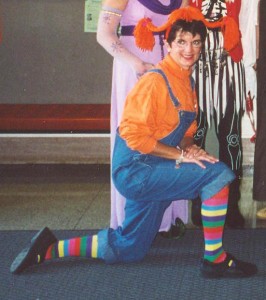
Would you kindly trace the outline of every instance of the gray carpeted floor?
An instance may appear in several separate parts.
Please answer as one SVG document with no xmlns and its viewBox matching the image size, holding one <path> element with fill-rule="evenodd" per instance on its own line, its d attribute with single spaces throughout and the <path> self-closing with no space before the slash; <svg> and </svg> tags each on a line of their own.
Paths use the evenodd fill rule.
<svg viewBox="0 0 266 300">
<path fill-rule="evenodd" d="M 10 264 L 19 251 L 28 244 L 35 231 L 0 231 L 0 299 L 7 300 L 37 300 L 55 299 L 70 300 L 87 299 L 108 300 L 113 299 L 118 300 L 137 299 L 141 300 L 170 299 L 178 299 L 187 300 L 192 299 L 215 300 L 232 299 L 243 300 L 265 300 L 266 290 L 266 229 L 226 230 L 224 242 L 226 249 L 237 257 L 249 261 L 256 262 L 259 268 L 259 272 L 255 277 L 242 279 L 226 278 L 215 280 L 207 280 L 202 278 L 199 273 L 199 264 L 203 249 L 203 238 L 201 230 L 188 230 L 181 240 L 167 240 L 158 236 L 154 242 L 152 248 L 147 256 L 142 262 L 127 264 L 106 265 L 101 261 L 76 258 L 57 260 L 33 267 L 20 275 L 12 275 L 9 271 Z M 92 233 L 87 231 L 54 231 L 59 239 Z"/>
</svg>

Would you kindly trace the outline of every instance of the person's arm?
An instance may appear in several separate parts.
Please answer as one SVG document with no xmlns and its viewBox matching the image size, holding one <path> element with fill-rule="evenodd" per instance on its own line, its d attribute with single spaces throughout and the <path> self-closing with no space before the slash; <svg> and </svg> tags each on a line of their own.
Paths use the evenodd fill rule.
<svg viewBox="0 0 266 300">
<path fill-rule="evenodd" d="M 255 71 L 257 71 L 257 62 L 259 58 L 259 32 L 260 16 L 260 11 L 259 9 L 260 5 L 260 1 L 258 1 L 257 14 L 257 24 L 255 26 L 256 42 L 256 61 L 254 65 L 252 66 Z"/>
<path fill-rule="evenodd" d="M 153 67 L 153 64 L 146 62 L 144 62 L 125 47 L 118 37 L 117 32 L 119 25 L 123 12 L 127 6 L 128 0 L 105 0 L 103 3 L 101 12 L 100 13 L 98 21 L 97 38 L 97 42 L 111 55 L 115 58 L 119 59 L 123 61 L 134 69 L 138 77 L 142 75 L 147 71 Z"/>
<path fill-rule="evenodd" d="M 213 163 L 217 162 L 218 160 L 195 145 L 193 141 L 193 131 L 189 129 L 179 145 L 181 148 L 166 145 L 157 140 L 154 136 L 154 132 L 161 124 L 157 122 L 166 116 L 167 110 L 168 92 L 165 86 L 165 82 L 160 75 L 151 73 L 146 75 L 139 81 L 135 87 L 129 94 L 124 108 L 124 112 L 119 129 L 120 136 L 125 140 L 129 148 L 138 151 L 142 153 L 149 154 L 163 158 L 177 160 L 181 159 L 182 162 L 191 162 L 196 164 L 203 168 L 205 168 L 203 161 L 207 161 Z M 196 128 L 193 123 L 193 128 Z"/>
<path fill-rule="evenodd" d="M 218 159 L 213 156 L 209 154 L 204 150 L 194 144 L 192 136 L 191 138 L 185 137 L 181 142 L 181 148 L 172 147 L 164 144 L 158 141 L 155 146 L 153 150 L 148 154 L 150 154 L 164 158 L 178 160 L 181 164 L 181 162 L 186 163 L 194 163 L 198 165 L 203 168 L 205 168 L 205 164 L 201 161 L 207 161 L 211 163 L 219 162 L 218 161 Z M 182 147 L 184 146 L 185 148 Z"/>
<path fill-rule="evenodd" d="M 189 0 L 183 0 L 181 5 L 181 9 L 183 7 L 185 7 L 189 5 Z"/>
<path fill-rule="evenodd" d="M 259 37 L 260 39 L 259 34 L 260 18 L 260 8 L 259 10 L 261 3 L 261 1 L 259 1 L 258 4 L 258 24 L 256 26 L 256 58 L 259 59 Z"/>
<path fill-rule="evenodd" d="M 159 142 L 157 142 L 154 148 L 150 154 L 170 159 L 178 160 L 184 162 L 192 162 L 198 164 L 200 167 L 205 168 L 204 164 L 200 161 L 207 161 L 211 163 L 215 163 L 219 160 L 213 156 L 209 154 L 203 149 L 197 146 L 194 142 L 194 136 L 197 129 L 197 124 L 195 119 L 194 121 L 188 129 L 180 143 L 178 148 L 167 146 Z M 196 97 L 195 91 L 193 96 Z"/>
</svg>

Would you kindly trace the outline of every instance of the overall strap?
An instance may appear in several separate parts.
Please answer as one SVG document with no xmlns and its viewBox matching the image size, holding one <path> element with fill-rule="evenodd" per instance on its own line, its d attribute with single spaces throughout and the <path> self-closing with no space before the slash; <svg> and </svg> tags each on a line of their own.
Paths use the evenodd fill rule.
<svg viewBox="0 0 266 300">
<path fill-rule="evenodd" d="M 195 87 L 195 81 L 193 77 L 191 76 L 190 75 L 190 80 L 192 91 L 194 91 Z"/>
<path fill-rule="evenodd" d="M 173 93 L 173 91 L 172 90 L 169 82 L 166 75 L 165 74 L 161 69 L 152 69 L 147 72 L 152 72 L 160 74 L 164 79 L 166 83 L 168 90 L 171 100 L 175 107 L 178 107 L 180 104 L 178 100 Z"/>
<path fill-rule="evenodd" d="M 175 107 L 178 107 L 180 104 L 178 98 L 174 95 L 169 82 L 167 77 L 164 72 L 160 69 L 152 69 L 147 72 L 152 72 L 160 74 L 164 79 L 166 83 L 171 100 Z M 190 81 L 192 90 L 194 91 L 195 87 L 195 81 L 193 77 L 191 75 L 190 77 Z"/>
</svg>

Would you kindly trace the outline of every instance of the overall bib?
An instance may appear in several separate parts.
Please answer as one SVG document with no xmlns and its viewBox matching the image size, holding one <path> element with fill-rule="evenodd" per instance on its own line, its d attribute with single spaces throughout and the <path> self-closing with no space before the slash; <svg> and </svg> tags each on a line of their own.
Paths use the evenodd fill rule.
<svg viewBox="0 0 266 300">
<path fill-rule="evenodd" d="M 107 263 L 136 261 L 142 259 L 148 251 L 159 229 L 164 212 L 171 202 L 180 199 L 194 199 L 199 195 L 203 201 L 214 195 L 225 186 L 229 184 L 234 178 L 234 174 L 224 163 L 220 162 L 213 164 L 205 162 L 206 170 L 193 163 L 181 163 L 178 169 L 174 160 L 141 153 L 130 149 L 127 145 L 125 140 L 120 137 L 117 133 L 113 155 L 112 164 L 112 177 L 117 189 L 126 199 L 125 214 L 125 219 L 123 225 L 114 230 L 112 229 L 103 230 L 98 233 L 98 257 L 104 259 Z M 196 116 L 196 112 L 185 111 L 181 110 L 179 101 L 174 95 L 166 76 L 160 69 L 151 70 L 162 75 L 167 85 L 171 100 L 179 116 L 179 123 L 175 129 L 167 136 L 160 140 L 160 142 L 170 146 L 177 147 L 180 143 L 189 127 Z"/>
</svg>

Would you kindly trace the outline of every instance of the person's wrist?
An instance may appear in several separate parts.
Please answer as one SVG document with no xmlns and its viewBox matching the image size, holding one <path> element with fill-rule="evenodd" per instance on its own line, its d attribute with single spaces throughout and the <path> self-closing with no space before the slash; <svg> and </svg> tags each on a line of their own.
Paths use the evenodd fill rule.
<svg viewBox="0 0 266 300">
<path fill-rule="evenodd" d="M 184 152 L 182 148 L 180 156 L 179 156 L 177 160 L 176 158 L 176 166 L 180 166 L 178 165 L 183 162 L 184 158 Z"/>
<path fill-rule="evenodd" d="M 185 152 L 189 152 L 192 148 L 196 149 L 194 148 L 199 149 L 199 146 L 195 145 L 197 144 L 192 144 L 188 146 L 187 145 L 184 149 L 183 147 L 184 151 Z"/>
</svg>

